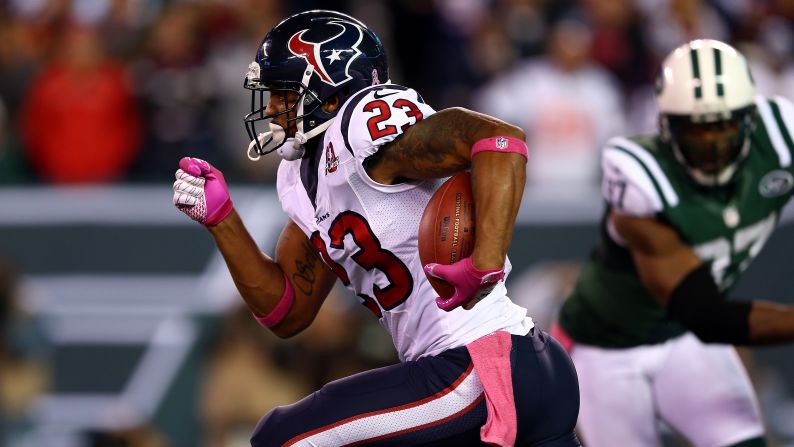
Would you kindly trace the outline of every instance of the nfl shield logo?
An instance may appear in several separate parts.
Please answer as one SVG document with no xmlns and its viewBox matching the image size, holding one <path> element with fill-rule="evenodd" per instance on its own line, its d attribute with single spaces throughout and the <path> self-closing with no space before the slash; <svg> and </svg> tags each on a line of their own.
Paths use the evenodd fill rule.
<svg viewBox="0 0 794 447">
<path fill-rule="evenodd" d="M 330 141 L 326 149 L 326 162 L 325 171 L 326 175 L 336 172 L 339 164 L 338 158 L 334 151 L 333 145 Z"/>
<path fill-rule="evenodd" d="M 502 150 L 507 148 L 508 146 L 508 141 L 506 138 L 502 137 L 497 137 L 495 143 L 496 148 Z"/>
</svg>

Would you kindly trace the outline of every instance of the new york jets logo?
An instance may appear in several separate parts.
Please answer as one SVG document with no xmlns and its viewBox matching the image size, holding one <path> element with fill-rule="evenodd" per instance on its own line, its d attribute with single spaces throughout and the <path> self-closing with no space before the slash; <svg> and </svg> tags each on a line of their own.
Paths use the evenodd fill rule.
<svg viewBox="0 0 794 447">
<path fill-rule="evenodd" d="M 363 36 L 361 28 L 352 23 L 344 21 L 328 21 L 325 26 L 308 29 L 297 32 L 288 40 L 288 50 L 296 56 L 304 58 L 319 76 L 323 82 L 332 86 L 337 86 L 351 79 L 349 72 L 350 64 L 362 53 L 358 48 Z M 333 70 L 335 64 L 344 65 L 344 70 Z"/>
<path fill-rule="evenodd" d="M 794 186 L 794 177 L 790 172 L 780 169 L 769 172 L 759 181 L 759 193 L 764 197 L 769 198 L 773 198 L 781 196 L 789 192 Z"/>
</svg>

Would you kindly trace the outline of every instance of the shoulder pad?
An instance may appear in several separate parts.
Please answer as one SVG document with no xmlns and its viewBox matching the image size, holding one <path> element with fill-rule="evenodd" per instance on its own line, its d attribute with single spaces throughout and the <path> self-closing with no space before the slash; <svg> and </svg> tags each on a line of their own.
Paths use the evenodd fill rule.
<svg viewBox="0 0 794 447">
<path fill-rule="evenodd" d="M 639 217 L 651 217 L 661 212 L 667 207 L 675 207 L 678 203 L 678 196 L 657 161 L 644 147 L 629 139 L 621 137 L 609 139 L 604 149 L 602 159 L 602 194 L 606 201 L 614 208 L 624 214 Z"/>
<path fill-rule="evenodd" d="M 343 106 L 338 115 L 338 128 L 346 148 L 360 162 L 378 151 L 381 146 L 394 140 L 411 126 L 433 114 L 435 110 L 426 104 L 420 95 L 415 90 L 392 84 L 385 84 L 371 87 L 361 91 L 349 99 Z"/>
</svg>

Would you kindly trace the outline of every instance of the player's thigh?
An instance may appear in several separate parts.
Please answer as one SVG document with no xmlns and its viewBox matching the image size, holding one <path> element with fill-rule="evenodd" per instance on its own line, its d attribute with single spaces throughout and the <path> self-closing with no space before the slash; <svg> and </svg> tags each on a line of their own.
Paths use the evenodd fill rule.
<svg viewBox="0 0 794 447">
<path fill-rule="evenodd" d="M 534 328 L 529 335 L 523 336 L 512 335 L 511 364 L 516 412 L 518 424 L 516 436 L 516 446 L 549 447 L 565 447 L 580 446 L 574 432 L 579 408 L 579 391 L 576 373 L 570 358 L 559 343 L 538 328 Z"/>
<path fill-rule="evenodd" d="M 734 348 L 730 345 L 704 344 L 691 334 L 687 334 L 676 342 L 664 367 L 660 370 L 655 383 L 655 393 L 661 417 L 697 447 L 719 447 L 728 446 L 762 435 L 764 431 L 755 394 L 748 376 Z"/>
<path fill-rule="evenodd" d="M 374 446 L 406 446 L 417 445 L 456 446 L 479 445 L 479 428 L 486 420 L 486 412 L 481 384 L 473 370 L 470 358 L 465 348 L 458 348 L 439 355 L 369 371 L 330 383 L 318 391 L 293 405 L 276 408 L 261 419 L 254 432 L 251 443 L 255 447 L 286 446 L 305 446 L 326 447 L 352 444 Z"/>
<path fill-rule="evenodd" d="M 655 447 L 661 445 L 655 416 L 654 403 L 648 368 L 661 353 L 659 346 L 624 349 L 607 349 L 580 344 L 576 344 L 572 350 L 571 357 L 575 365 L 579 379 L 581 404 L 578 427 L 583 443 L 589 447 L 633 446 L 638 447 Z"/>
</svg>

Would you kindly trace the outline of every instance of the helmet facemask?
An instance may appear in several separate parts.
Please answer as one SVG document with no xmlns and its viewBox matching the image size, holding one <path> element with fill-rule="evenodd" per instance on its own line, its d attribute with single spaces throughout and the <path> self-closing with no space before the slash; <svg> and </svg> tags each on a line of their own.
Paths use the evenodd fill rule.
<svg viewBox="0 0 794 447">
<path fill-rule="evenodd" d="M 245 79 L 244 88 L 251 90 L 251 112 L 244 117 L 245 126 L 251 141 L 248 148 L 248 155 L 251 160 L 258 160 L 260 156 L 276 151 L 286 160 L 295 160 L 303 157 L 305 150 L 303 146 L 309 139 L 325 130 L 328 126 L 318 126 L 305 132 L 304 120 L 315 113 L 322 103 L 319 97 L 307 87 L 307 82 L 311 75 L 311 67 L 308 68 L 303 82 L 292 82 L 276 81 L 265 83 L 259 76 L 259 65 L 254 61 L 249 67 L 249 72 Z M 265 113 L 271 96 L 278 96 L 284 106 L 283 110 L 270 114 Z M 259 121 L 266 121 L 269 130 L 260 133 L 256 130 Z"/>
<path fill-rule="evenodd" d="M 751 106 L 729 113 L 724 117 L 709 120 L 698 116 L 660 114 L 660 123 L 662 138 L 670 144 L 676 158 L 693 180 L 704 186 L 721 186 L 730 182 L 735 178 L 748 154 L 750 147 L 750 137 L 754 128 L 755 106 Z"/>
</svg>

